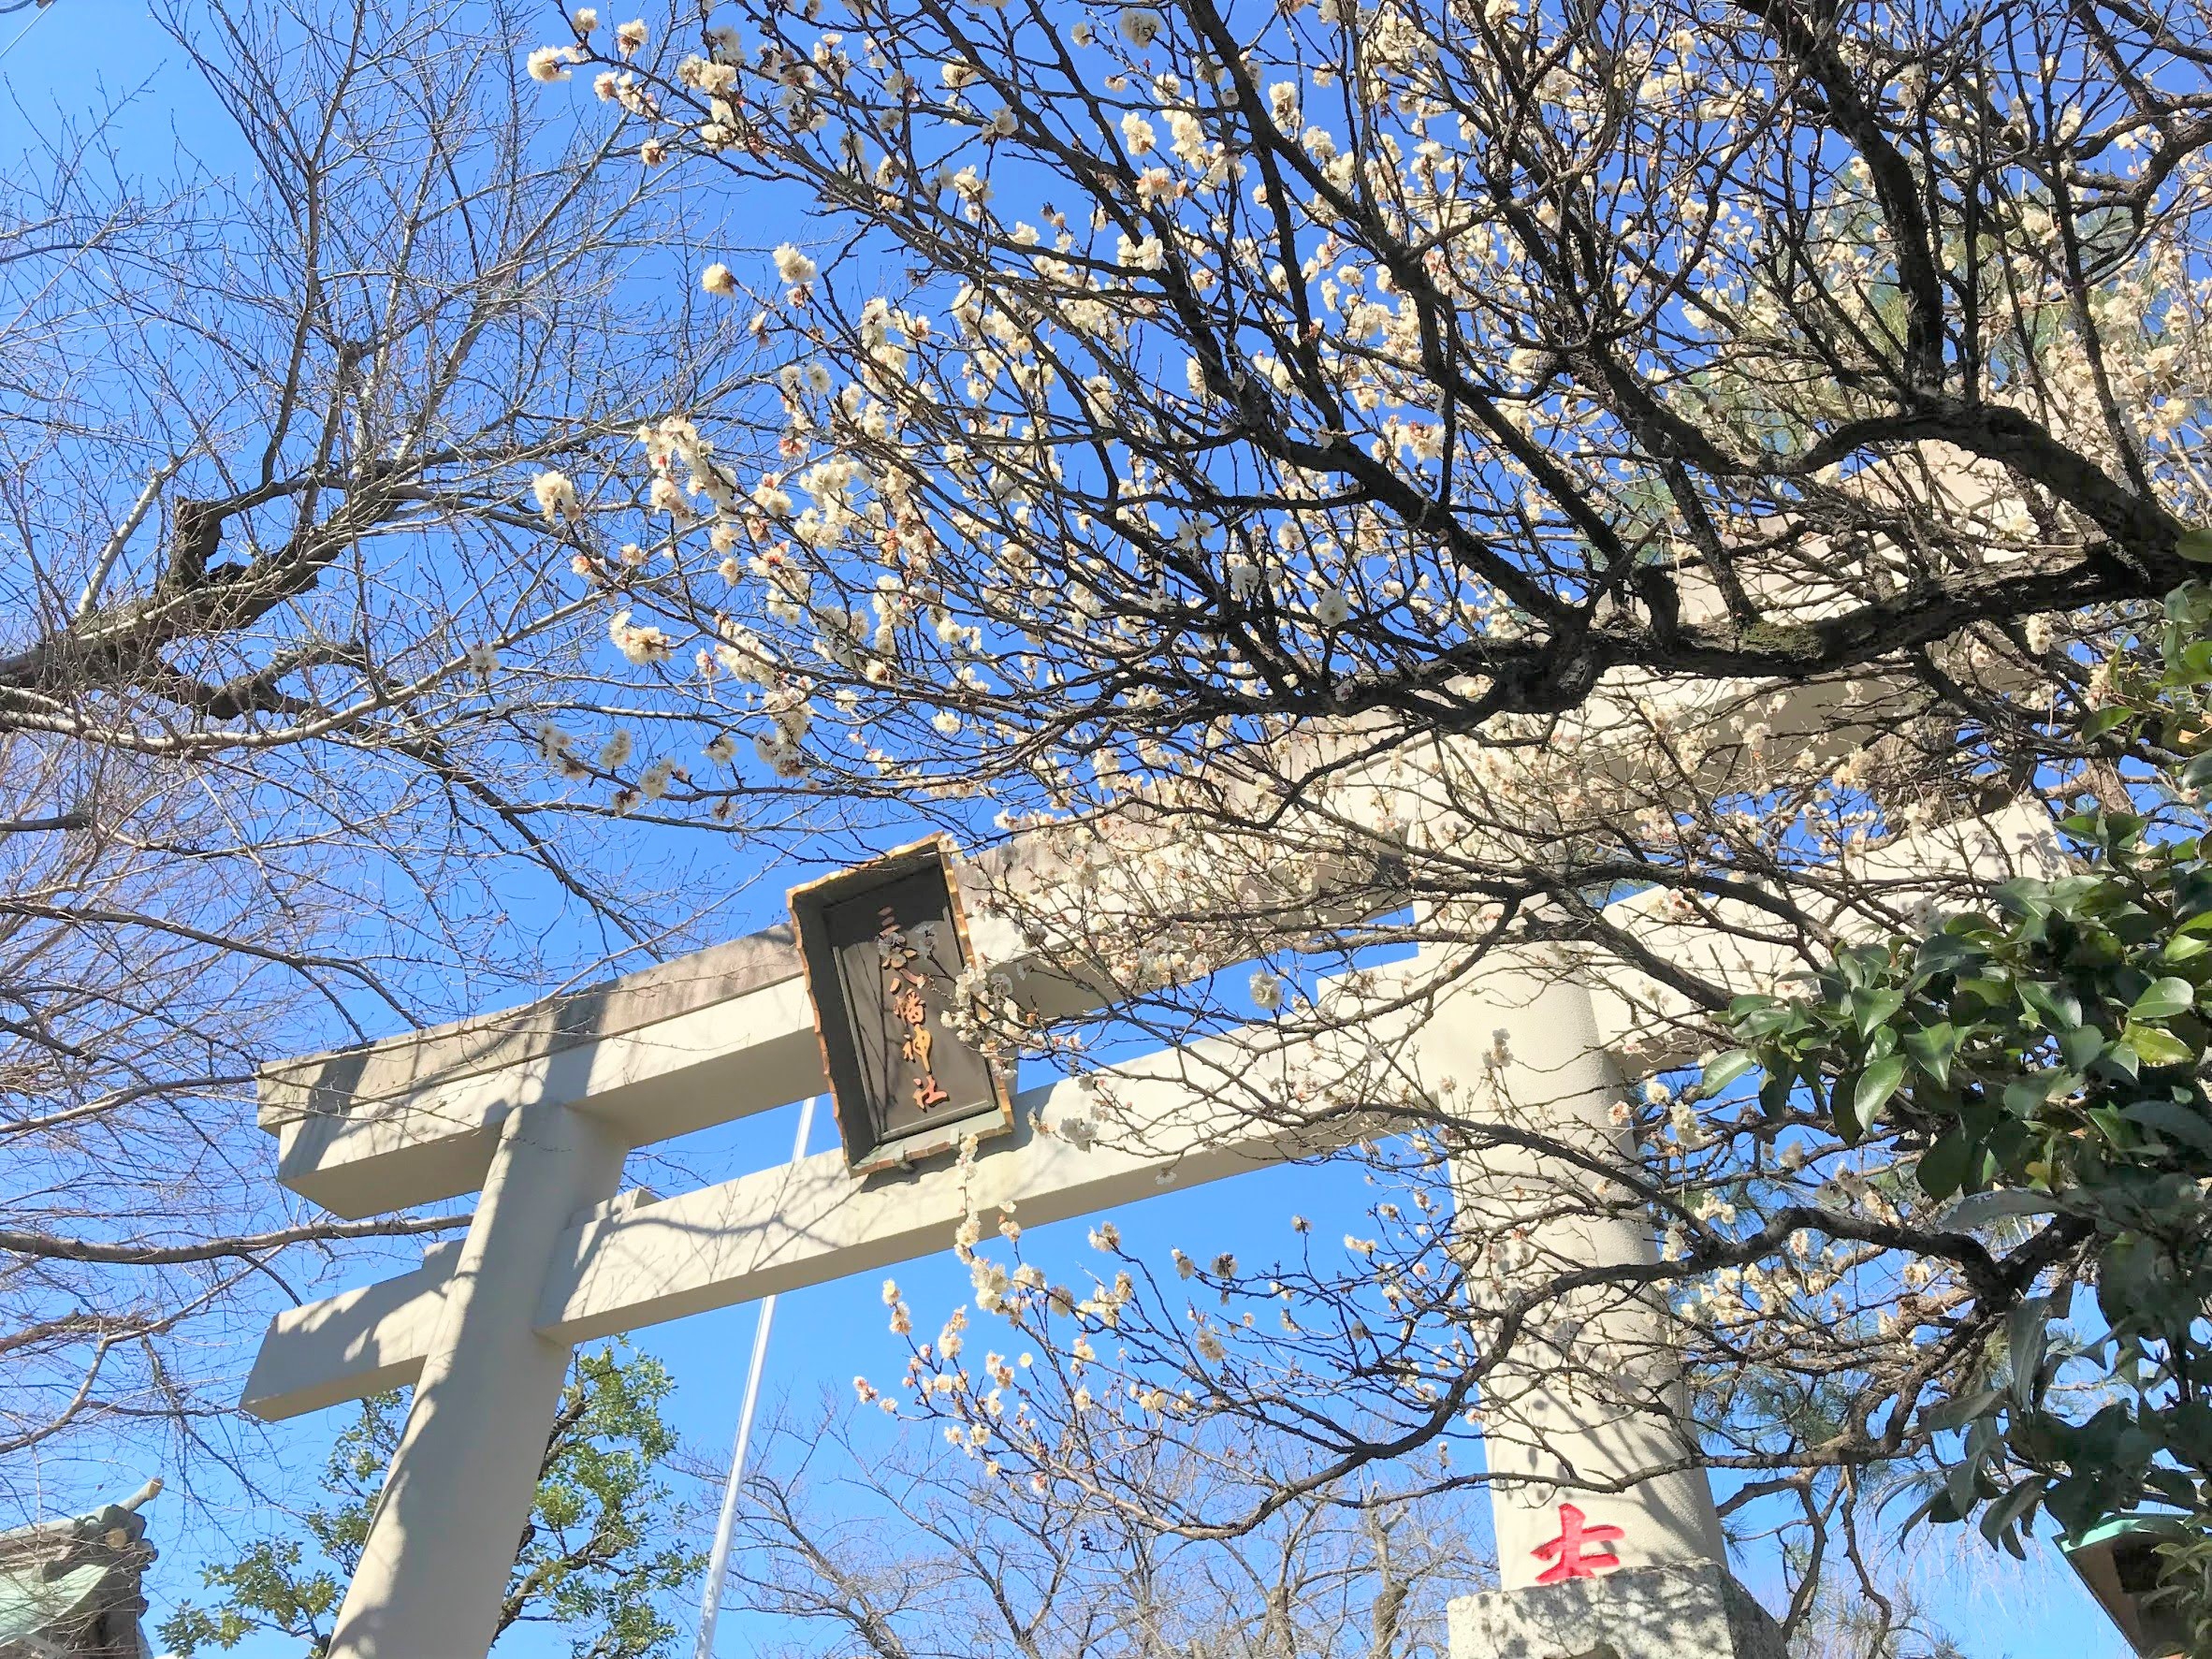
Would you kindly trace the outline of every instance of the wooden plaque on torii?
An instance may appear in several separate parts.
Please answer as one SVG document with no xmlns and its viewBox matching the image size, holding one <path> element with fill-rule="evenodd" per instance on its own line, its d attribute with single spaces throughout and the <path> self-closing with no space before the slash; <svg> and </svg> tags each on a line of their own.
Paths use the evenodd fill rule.
<svg viewBox="0 0 2212 1659">
<path fill-rule="evenodd" d="M 938 836 L 791 891 L 790 901 L 810 1002 L 847 1163 L 855 1175 L 871 1173 L 953 1149 L 968 1136 L 1001 1134 L 1012 1127 L 1011 1098 L 997 1068 L 945 1021 L 958 999 L 957 982 L 974 959 L 947 841 Z"/>
</svg>

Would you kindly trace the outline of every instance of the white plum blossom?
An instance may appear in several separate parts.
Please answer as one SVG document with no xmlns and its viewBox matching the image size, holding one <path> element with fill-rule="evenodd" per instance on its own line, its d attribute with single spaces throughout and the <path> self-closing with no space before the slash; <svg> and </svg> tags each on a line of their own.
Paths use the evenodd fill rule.
<svg viewBox="0 0 2212 1659">
<path fill-rule="evenodd" d="M 644 665 L 666 661 L 673 650 L 673 642 L 665 632 L 658 626 L 633 624 L 631 619 L 633 612 L 626 608 L 617 613 L 609 622 L 608 633 L 611 641 L 628 661 L 634 664 Z"/>
<path fill-rule="evenodd" d="M 1265 967 L 1253 971 L 1248 985 L 1248 991 L 1254 1005 L 1262 1011 L 1271 1012 L 1280 1008 L 1285 1000 L 1286 983 L 1280 977 Z"/>
<path fill-rule="evenodd" d="M 1158 13 L 1144 7 L 1129 7 L 1123 10 L 1117 22 L 1118 31 L 1127 42 L 1140 49 L 1150 47 L 1158 37 L 1164 26 Z"/>
<path fill-rule="evenodd" d="M 779 279 L 794 287 L 812 283 L 818 274 L 817 263 L 793 244 L 786 241 L 774 250 L 772 256 Z"/>
<path fill-rule="evenodd" d="M 1157 271 L 1163 268 L 1165 261 L 1165 245 L 1158 237 L 1150 235 L 1134 240 L 1124 234 L 1118 240 L 1117 261 L 1125 268 Z"/>
<path fill-rule="evenodd" d="M 550 522 L 560 517 L 574 520 L 581 516 L 577 493 L 572 479 L 558 470 L 547 470 L 537 474 L 532 481 L 531 489 L 541 514 Z"/>
<path fill-rule="evenodd" d="M 701 273 L 701 286 L 706 292 L 722 297 L 734 297 L 738 291 L 735 274 L 727 264 L 718 261 L 707 265 Z"/>
</svg>

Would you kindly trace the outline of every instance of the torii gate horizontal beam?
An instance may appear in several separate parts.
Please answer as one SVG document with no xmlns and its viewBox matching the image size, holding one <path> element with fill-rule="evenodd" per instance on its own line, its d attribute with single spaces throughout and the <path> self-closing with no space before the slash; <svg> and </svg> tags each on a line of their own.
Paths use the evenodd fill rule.
<svg viewBox="0 0 2212 1659">
<path fill-rule="evenodd" d="M 658 969 L 495 1021 L 472 1021 L 427 1032 L 408 1043 L 321 1056 L 261 1077 L 260 1114 L 280 1138 L 279 1179 L 342 1217 L 359 1217 L 458 1196 L 480 1187 L 504 1115 L 523 1103 L 582 1104 L 637 1144 L 671 1138 L 821 1091 L 822 1072 L 794 949 L 779 929 L 707 952 L 666 965 L 696 975 L 679 980 Z M 332 1075 L 355 1063 L 369 1070 L 397 1062 L 422 1067 L 424 1085 L 344 1109 L 321 1107 L 317 1099 L 343 1088 Z M 323 1066 L 312 1084 L 297 1079 L 311 1063 Z"/>
<path fill-rule="evenodd" d="M 577 1103 L 638 1146 L 817 1094 L 826 1085 L 804 1000 L 797 948 L 788 927 L 779 926 L 637 972 L 529 1005 L 355 1047 L 271 1063 L 258 1076 L 258 1122 L 279 1140 L 279 1181 L 342 1217 L 361 1217 L 459 1196 L 481 1186 L 502 1116 L 517 1103 Z M 1079 1015 L 1104 1006 L 1115 992 L 1085 981 L 1083 965 L 1044 962 L 1010 924 L 990 917 L 975 898 L 993 888 L 1031 889 L 1053 872 L 1045 844 L 1026 837 L 991 851 L 962 877 L 978 959 L 1021 975 L 1025 997 L 1048 1018 Z M 1763 711 L 1774 742 L 1840 751 L 1880 722 L 1880 697 L 1851 702 L 1842 687 L 1816 684 L 1789 690 L 1786 708 Z M 1632 704 L 1662 703 L 1685 721 L 1763 701 L 1752 688 L 1723 683 L 1650 685 L 1627 675 L 1585 712 L 1600 727 Z M 1325 735 L 1278 738 L 1267 751 L 1276 771 L 1289 776 L 1358 748 L 1361 730 L 1355 720 Z M 1365 815 L 1350 774 L 1334 778 L 1353 816 L 1393 816 L 1395 790 L 1377 780 Z M 1592 768 L 1637 749 L 1613 735 L 1589 746 Z"/>
<path fill-rule="evenodd" d="M 1070 1082 L 1026 1091 L 1016 1099 L 1017 1137 L 994 1143 L 966 1176 L 949 1163 L 854 1182 L 835 1152 L 665 1200 L 633 1191 L 572 1220 L 548 1272 L 535 1324 L 545 1336 L 572 1343 L 860 1273 L 947 1248 L 971 1198 L 982 1208 L 1017 1201 L 1026 1220 L 1055 1220 L 1137 1200 L 1170 1183 L 1191 1185 L 1346 1144 L 1362 1131 L 1353 1117 L 1296 1130 L 1252 1119 L 1219 1085 L 1231 1077 L 1247 1088 L 1262 1065 L 1361 1064 L 1389 1026 L 1367 1022 L 1353 1058 L 1288 1052 L 1261 1027 L 1248 1027 L 1114 1070 L 1114 1089 L 1145 1136 L 1085 1149 L 1031 1128 L 1084 1120 L 1084 1095 Z M 669 1122 L 714 1122 L 780 1104 L 820 1085 L 810 1017 L 796 980 L 778 979 L 703 1007 L 461 1080 L 361 1128 L 370 1138 L 423 1119 L 477 1127 L 365 1159 L 453 1157 L 469 1138 L 495 1136 L 505 1113 L 535 1101 L 586 1102 L 637 1142 L 671 1132 Z M 458 1247 L 438 1244 L 416 1271 L 282 1313 L 272 1322 L 244 1392 L 245 1408 L 274 1420 L 413 1381 L 428 1350 Z M 1740 904 L 1722 909 L 1722 925 L 1671 917 L 1650 895 L 1632 895 L 1607 909 L 1660 956 L 1736 989 L 1768 989 L 1795 960 L 1749 930 L 1766 920 Z M 2048 868 L 2053 855 L 2043 815 L 2016 810 L 1923 832 L 1865 855 L 1859 875 L 1904 882 L 1915 872 Z M 1678 992 L 1623 972 L 1592 988 L 1600 1041 L 1630 1074 L 1649 1074 L 1693 1059 L 1670 1018 L 1689 1011 Z M 781 937 L 773 933 L 703 954 L 725 963 L 753 948 L 768 962 Z M 1507 1010 L 1526 988 L 1500 982 L 1485 996 Z M 697 972 L 689 984 L 730 983 Z"/>
<path fill-rule="evenodd" d="M 633 1192 L 572 1220 L 548 1273 L 535 1325 L 542 1335 L 569 1345 L 947 1251 L 966 1215 L 1016 1208 L 1026 1225 L 1059 1220 L 1346 1145 L 1364 1129 L 1359 1117 L 1320 1113 L 1308 1127 L 1280 1112 L 1259 1120 L 1244 1102 L 1271 1073 L 1284 1080 L 1370 1067 L 1371 1043 L 1405 1017 L 1397 1015 L 1350 1039 L 1283 1043 L 1264 1026 L 1244 1028 L 1116 1069 L 1111 1082 L 1120 1143 L 1087 1144 L 1094 1095 L 1068 1080 L 1018 1096 L 1016 1130 L 965 1169 L 947 1159 L 856 1182 L 834 1150 L 667 1200 Z M 272 1421 L 414 1380 L 425 1359 L 458 1246 L 432 1245 L 418 1271 L 278 1315 L 268 1332 L 245 1390 L 244 1407 Z"/>
<path fill-rule="evenodd" d="M 279 1182 L 343 1217 L 360 1217 L 463 1195 L 481 1186 L 504 1114 L 519 1105 L 577 1105 L 636 1147 L 790 1103 L 827 1088 L 794 935 L 781 924 L 599 985 L 369 1044 L 270 1064 L 258 1076 L 259 1126 L 279 1138 Z M 1010 924 L 983 912 L 976 895 L 1001 880 L 1018 888 L 1036 880 L 1040 843 L 1020 840 L 957 872 L 968 893 L 968 932 L 979 960 L 1016 975 L 1026 1002 L 1045 1018 L 1075 1017 L 1104 1006 L 1115 992 L 1084 978 L 1082 965 L 1045 963 Z"/>
</svg>

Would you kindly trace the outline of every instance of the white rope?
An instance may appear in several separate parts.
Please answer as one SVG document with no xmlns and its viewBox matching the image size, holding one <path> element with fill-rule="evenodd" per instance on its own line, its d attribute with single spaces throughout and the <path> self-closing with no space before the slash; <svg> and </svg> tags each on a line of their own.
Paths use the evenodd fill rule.
<svg viewBox="0 0 2212 1659">
<path fill-rule="evenodd" d="M 712 1659 L 716 1630 L 741 1483 L 778 1297 L 771 1293 L 762 1299 L 728 1474 L 704 1586 L 700 1622 L 694 1650 L 694 1659 Z M 820 1097 L 810 1097 L 804 1102 L 800 1113 L 792 1159 L 794 1165 L 806 1156 L 813 1114 Z"/>
</svg>

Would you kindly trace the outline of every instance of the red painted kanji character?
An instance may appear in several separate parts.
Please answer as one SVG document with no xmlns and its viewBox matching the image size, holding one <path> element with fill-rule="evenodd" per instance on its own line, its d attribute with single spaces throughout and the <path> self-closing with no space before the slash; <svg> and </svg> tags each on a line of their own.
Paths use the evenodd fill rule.
<svg viewBox="0 0 2212 1659">
<path fill-rule="evenodd" d="M 1559 1505 L 1562 1535 L 1531 1551 L 1538 1560 L 1557 1560 L 1535 1579 L 1538 1584 L 1551 1584 L 1577 1579 L 1596 1577 L 1622 1564 L 1618 1557 L 1608 1551 L 1584 1555 L 1584 1544 L 1619 1539 L 1625 1535 L 1623 1527 L 1610 1524 L 1586 1525 L 1585 1513 L 1570 1502 Z"/>
</svg>

